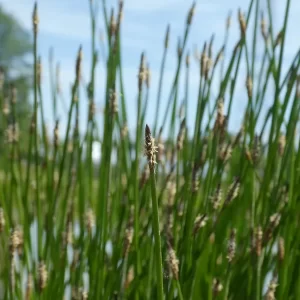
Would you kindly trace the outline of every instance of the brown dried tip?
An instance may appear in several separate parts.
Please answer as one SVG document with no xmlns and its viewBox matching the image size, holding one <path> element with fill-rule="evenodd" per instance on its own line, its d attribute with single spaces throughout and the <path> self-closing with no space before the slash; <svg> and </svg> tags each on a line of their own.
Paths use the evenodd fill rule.
<svg viewBox="0 0 300 300">
<path fill-rule="evenodd" d="M 276 39 L 275 42 L 275 47 L 281 44 L 283 37 L 283 31 L 281 30 L 278 34 Z"/>
<path fill-rule="evenodd" d="M 196 2 L 193 2 L 192 7 L 191 7 L 189 12 L 188 15 L 187 20 L 187 24 L 188 26 L 191 25 L 192 20 L 195 13 Z"/>
<path fill-rule="evenodd" d="M 155 158 L 155 154 L 157 151 L 157 147 L 156 147 L 154 142 L 154 138 L 152 138 L 150 129 L 148 125 L 146 125 L 145 130 L 145 156 L 147 156 L 149 167 L 151 172 L 155 170 L 154 169 L 156 163 Z"/>
<path fill-rule="evenodd" d="M 37 2 L 36 2 L 34 6 L 33 15 L 32 14 L 33 28 L 34 34 L 37 35 L 38 29 L 39 18 L 38 17 Z"/>
</svg>

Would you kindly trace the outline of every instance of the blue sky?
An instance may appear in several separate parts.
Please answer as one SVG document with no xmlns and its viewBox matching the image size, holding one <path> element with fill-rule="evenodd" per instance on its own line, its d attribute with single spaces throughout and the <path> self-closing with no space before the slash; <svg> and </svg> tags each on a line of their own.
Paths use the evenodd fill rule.
<svg viewBox="0 0 300 300">
<path fill-rule="evenodd" d="M 187 13 L 192 3 L 190 0 L 125 0 L 123 26 L 123 57 L 125 85 L 125 95 L 130 108 L 129 115 L 129 128 L 133 130 L 135 121 L 135 106 L 137 90 L 137 71 L 141 52 L 145 50 L 152 72 L 149 111 L 147 115 L 147 122 L 151 124 L 154 119 L 154 106 L 156 96 L 165 29 L 168 23 L 171 25 L 171 31 L 170 48 L 166 68 L 164 84 L 163 99 L 167 99 L 170 85 L 173 79 L 176 60 L 176 48 L 178 36 L 182 36 Z M 90 54 L 90 35 L 89 0 L 38 0 L 40 24 L 38 52 L 42 57 L 44 71 L 43 78 L 43 87 L 48 123 L 53 126 L 50 102 L 50 95 L 48 69 L 48 54 L 50 47 L 54 48 L 55 58 L 61 65 L 61 78 L 64 97 L 69 101 L 70 91 L 70 86 L 74 78 L 74 62 L 79 45 L 82 44 L 84 53 L 83 76 L 88 82 L 91 55 Z M 225 23 L 228 12 L 232 10 L 232 26 L 230 34 L 230 50 L 239 38 L 239 30 L 237 20 L 237 10 L 239 6 L 245 12 L 250 1 L 229 0 L 225 1 L 221 0 L 203 0 L 198 2 L 189 42 L 189 48 L 192 52 L 195 44 L 201 48 L 205 40 L 209 40 L 211 34 L 215 32 L 215 54 L 223 42 Z M 284 65 L 286 66 L 300 46 L 300 38 L 298 33 L 300 9 L 300 1 L 292 0 L 291 10 L 287 38 L 287 45 L 284 57 Z M 26 29 L 31 30 L 31 18 L 34 0 L 1 0 L 0 2 L 4 8 L 15 16 Z M 245 76 L 241 75 L 238 80 L 235 98 L 241 99 L 234 102 L 235 117 L 229 125 L 233 128 L 237 128 L 242 116 L 241 112 L 246 102 L 245 83 Z M 188 125 L 193 125 L 199 77 L 198 65 L 192 58 L 190 85 L 190 109 Z M 103 102 L 105 77 L 104 62 L 102 56 L 97 69 L 97 85 L 96 102 L 100 108 Z M 282 24 L 285 5 L 286 1 L 278 0 L 272 0 L 274 7 L 275 32 L 277 32 Z M 98 30 L 97 37 L 100 41 L 100 33 L 103 28 L 102 16 L 100 12 L 98 19 Z M 82 113 L 82 127 L 85 123 L 86 107 L 84 94 L 83 98 Z M 107 1 L 107 6 L 116 6 L 117 1 Z M 241 74 L 245 74 L 245 66 L 242 66 Z M 61 110 L 61 117 L 63 122 L 65 116 Z M 183 98 L 182 90 L 178 101 Z M 257 55 L 257 64 L 261 57 Z M 163 108 L 167 100 L 163 100 Z M 214 91 L 217 93 L 217 84 Z"/>
</svg>

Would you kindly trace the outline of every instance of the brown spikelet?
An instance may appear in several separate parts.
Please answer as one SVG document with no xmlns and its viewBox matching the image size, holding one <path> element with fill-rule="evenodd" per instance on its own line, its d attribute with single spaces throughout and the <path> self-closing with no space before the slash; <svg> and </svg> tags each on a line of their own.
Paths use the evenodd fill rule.
<svg viewBox="0 0 300 300">
<path fill-rule="evenodd" d="M 176 280 L 178 280 L 179 268 L 179 261 L 176 256 L 176 254 L 173 248 L 169 245 L 167 255 L 167 261 L 170 273 Z"/>
<path fill-rule="evenodd" d="M 221 205 L 222 199 L 222 192 L 221 185 L 219 182 L 218 184 L 215 191 L 214 190 L 214 194 L 210 197 L 213 207 L 214 210 L 218 210 Z"/>
<path fill-rule="evenodd" d="M 177 49 L 177 55 L 178 59 L 180 59 L 182 55 L 183 51 L 182 45 L 180 37 L 178 38 Z"/>
<path fill-rule="evenodd" d="M 279 237 L 278 244 L 278 256 L 279 262 L 282 262 L 284 260 L 285 254 L 285 250 L 284 239 L 283 237 Z"/>
<path fill-rule="evenodd" d="M 134 207 L 133 204 L 130 208 L 129 217 L 126 227 L 124 240 L 123 249 L 123 254 L 125 258 L 128 254 L 132 243 L 134 231 L 133 227 L 134 219 Z"/>
<path fill-rule="evenodd" d="M 261 256 L 262 248 L 262 244 L 263 232 L 261 226 L 259 226 L 256 228 L 255 239 L 255 248 L 256 254 L 259 258 Z"/>
<path fill-rule="evenodd" d="M 271 239 L 274 231 L 276 227 L 278 227 L 281 218 L 281 214 L 280 213 L 276 213 L 272 215 L 271 215 L 269 219 L 269 223 L 266 230 L 265 231 L 264 235 L 263 240 L 264 245 Z"/>
<path fill-rule="evenodd" d="M 112 7 L 110 16 L 109 29 L 109 34 L 110 38 L 113 38 L 115 36 L 117 29 L 117 25 L 115 19 L 114 13 L 114 9 Z"/>
<path fill-rule="evenodd" d="M 218 294 L 223 290 L 223 286 L 219 279 L 215 278 L 213 280 L 213 286 L 212 288 L 213 292 L 213 296 L 216 297 L 217 297 Z"/>
<path fill-rule="evenodd" d="M 128 127 L 126 123 L 122 126 L 121 131 L 121 138 L 124 139 L 128 136 Z"/>
<path fill-rule="evenodd" d="M 39 19 L 38 15 L 37 3 L 37 1 L 34 6 L 33 15 L 32 14 L 33 30 L 34 34 L 36 37 L 38 30 Z"/>
<path fill-rule="evenodd" d="M 178 151 L 182 150 L 183 146 L 183 144 L 185 136 L 186 129 L 185 126 L 185 119 L 183 119 L 181 123 L 179 132 L 177 138 L 177 149 Z"/>
<path fill-rule="evenodd" d="M 241 37 L 244 38 L 246 33 L 246 22 L 244 14 L 242 13 L 240 9 L 238 11 L 238 15 L 239 23 L 240 27 Z"/>
<path fill-rule="evenodd" d="M 92 231 L 95 226 L 95 216 L 93 210 L 90 208 L 89 208 L 86 213 L 86 225 L 89 235 L 93 234 L 92 233 Z"/>
<path fill-rule="evenodd" d="M 248 98 L 252 98 L 253 84 L 252 79 L 250 75 L 248 75 L 246 81 L 246 86 L 247 90 Z"/>
<path fill-rule="evenodd" d="M 164 45 L 165 49 L 167 49 L 169 45 L 170 28 L 170 25 L 168 24 L 166 31 Z"/>
<path fill-rule="evenodd" d="M 265 20 L 263 12 L 261 14 L 261 23 L 260 25 L 261 29 L 261 33 L 264 40 L 266 42 L 268 38 L 268 35 L 266 27 L 266 20 Z"/>
<path fill-rule="evenodd" d="M 235 256 L 236 248 L 236 230 L 234 227 L 231 231 L 230 236 L 230 238 L 228 242 L 227 252 L 227 256 L 228 262 L 230 262 L 231 263 Z"/>
<path fill-rule="evenodd" d="M 0 233 L 3 232 L 5 225 L 6 221 L 5 223 L 4 211 L 2 207 L 0 207 Z"/>
<path fill-rule="evenodd" d="M 189 12 L 188 14 L 187 21 L 187 25 L 189 26 L 191 25 L 194 14 L 195 14 L 196 2 L 193 2 L 192 7 L 191 7 Z"/>
<path fill-rule="evenodd" d="M 201 77 L 204 77 L 205 75 L 206 66 L 208 58 L 206 53 L 207 49 L 207 45 L 205 41 L 201 55 L 200 64 L 200 73 Z"/>
<path fill-rule="evenodd" d="M 226 145 L 227 144 L 223 143 L 221 145 L 220 143 L 219 150 L 219 156 L 220 160 L 224 163 L 230 159 L 231 157 L 232 151 L 232 147 L 230 143 Z"/>
<path fill-rule="evenodd" d="M 190 54 L 191 53 L 187 52 L 186 57 L 185 64 L 186 62 L 186 68 L 188 69 L 190 65 Z"/>
<path fill-rule="evenodd" d="M 115 87 L 111 90 L 110 91 L 109 95 L 110 111 L 111 115 L 115 115 L 118 111 L 118 99 L 117 94 L 115 88 Z"/>
<path fill-rule="evenodd" d="M 155 142 L 153 137 L 151 136 L 151 132 L 149 127 L 150 126 L 146 125 L 145 130 L 145 150 L 144 152 L 147 157 L 148 162 L 150 170 L 150 171 L 154 171 L 155 166 L 156 162 L 155 159 L 155 155 L 157 151 L 157 147 L 155 146 Z"/>
<path fill-rule="evenodd" d="M 45 263 L 42 260 L 39 264 L 38 269 L 38 287 L 40 292 L 42 292 L 45 288 L 47 284 L 48 276 L 48 274 Z"/>
<path fill-rule="evenodd" d="M 27 282 L 26 285 L 25 300 L 30 300 L 32 296 L 33 283 L 33 279 L 32 274 L 28 274 Z"/>
<path fill-rule="evenodd" d="M 56 120 L 54 131 L 54 145 L 57 149 L 59 142 L 59 122 L 60 121 Z"/>
<path fill-rule="evenodd" d="M 41 85 L 42 69 L 41 57 L 39 57 L 37 63 L 37 83 L 39 87 Z"/>
<path fill-rule="evenodd" d="M 146 87 L 149 89 L 150 88 L 151 76 L 151 72 L 149 64 L 147 64 L 145 78 Z"/>
<path fill-rule="evenodd" d="M 254 139 L 253 148 L 252 146 L 251 156 L 253 164 L 256 165 L 258 164 L 261 154 L 261 144 L 260 139 L 258 135 L 256 135 Z"/>
<path fill-rule="evenodd" d="M 275 295 L 276 290 L 277 286 L 278 286 L 277 281 L 274 277 L 270 282 L 268 286 L 268 288 L 267 292 L 265 296 L 265 300 L 276 300 Z"/>
<path fill-rule="evenodd" d="M 286 138 L 284 134 L 281 134 L 279 138 L 278 145 L 278 151 L 280 156 L 284 156 L 283 155 L 285 148 L 286 142 Z"/>
<path fill-rule="evenodd" d="M 195 220 L 194 223 L 193 232 L 194 237 L 200 229 L 200 228 L 205 227 L 206 224 L 208 220 L 208 218 L 206 214 L 202 214 L 204 215 L 198 215 Z"/>
<path fill-rule="evenodd" d="M 134 279 L 135 274 L 134 273 L 134 267 L 132 266 L 131 265 L 127 273 L 126 279 L 124 283 L 124 288 L 127 289 L 130 285 L 131 283 Z"/>
<path fill-rule="evenodd" d="M 81 71 L 82 59 L 83 55 L 82 51 L 82 47 L 80 46 L 79 48 L 77 57 L 76 62 L 75 72 L 76 76 L 76 80 L 79 81 L 81 78 Z"/>
<path fill-rule="evenodd" d="M 240 183 L 240 179 L 239 177 L 235 177 L 232 184 L 230 185 L 224 202 L 224 206 L 226 206 L 230 204 L 238 195 L 239 193 Z"/>
</svg>

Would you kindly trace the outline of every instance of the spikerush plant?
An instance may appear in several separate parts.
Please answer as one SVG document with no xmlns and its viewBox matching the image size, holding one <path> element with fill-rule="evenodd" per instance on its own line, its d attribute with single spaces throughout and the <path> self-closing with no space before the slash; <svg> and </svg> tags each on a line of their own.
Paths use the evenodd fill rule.
<svg viewBox="0 0 300 300">
<path fill-rule="evenodd" d="M 284 54 L 291 0 L 286 1 L 283 24 L 279 33 L 274 31 L 271 1 L 267 0 L 267 11 L 260 15 L 260 0 L 250 0 L 247 12 L 237 11 L 236 20 L 239 27 L 240 36 L 232 50 L 228 43 L 234 12 L 230 14 L 225 25 L 224 45 L 214 51 L 215 36 L 209 36 L 200 53 L 190 54 L 188 39 L 196 7 L 194 3 L 188 11 L 183 36 L 177 44 L 177 62 L 171 87 L 164 85 L 165 62 L 169 54 L 171 30 L 169 25 L 162 39 L 163 53 L 155 103 L 150 102 L 149 93 L 153 90 L 150 79 L 150 63 L 143 52 L 137 70 L 137 91 L 137 111 L 135 132 L 128 132 L 128 113 L 130 104 L 125 95 L 123 63 L 126 58 L 122 51 L 122 26 L 125 1 L 119 1 L 117 9 L 109 14 L 106 2 L 102 2 L 102 15 L 105 21 L 105 37 L 100 50 L 97 42 L 97 14 L 99 7 L 97 1 L 89 1 L 91 28 L 92 59 L 88 83 L 84 82 L 82 73 L 83 49 L 78 48 L 71 97 L 65 120 L 56 121 L 55 128 L 49 128 L 45 120 L 42 72 L 42 60 L 39 56 L 38 26 L 40 22 L 36 4 L 33 15 L 34 109 L 30 128 L 21 135 L 17 128 L 15 89 L 6 98 L 0 83 L 1 127 L 7 142 L 1 161 L 0 186 L 0 280 L 4 299 L 61 299 L 65 296 L 74 299 L 294 299 L 300 298 L 299 249 L 299 191 L 296 184 L 300 181 L 299 121 L 300 105 L 300 49 L 288 67 Z M 105 53 L 106 70 L 103 117 L 100 124 L 95 105 L 96 71 L 99 59 Z M 235 93 L 244 67 L 246 69 L 244 91 L 247 101 L 241 124 L 236 124 L 237 132 L 229 132 L 228 123 L 235 118 L 234 103 L 241 100 Z M 50 59 L 51 98 L 53 102 L 53 115 L 57 119 L 61 96 L 59 75 L 54 72 L 54 55 Z M 195 116 L 191 116 L 190 76 L 192 63 L 199 67 L 199 82 L 195 110 Z M 87 100 L 87 125 L 80 129 L 82 114 L 79 104 L 83 101 L 81 87 L 85 88 Z M 93 162 L 92 153 L 95 142 L 101 142 L 101 154 L 99 163 Z M 163 91 L 169 89 L 165 111 L 160 115 Z M 259 42 L 263 49 L 262 61 L 256 61 Z M 156 111 L 155 120 L 148 120 L 146 112 L 150 110 Z M 26 148 L 19 142 L 24 134 L 28 135 Z M 184 91 L 184 100 L 178 104 L 179 89 Z M 144 137 L 145 141 L 147 160 L 143 155 L 142 146 Z M 26 161 L 21 161 L 19 154 L 26 152 Z M 195 117 L 194 127 L 189 126 L 190 117 Z M 66 125 L 65 133 L 61 131 L 63 121 Z M 273 94 L 267 91 L 273 86 Z M 179 80 L 183 73 L 184 81 Z"/>
</svg>

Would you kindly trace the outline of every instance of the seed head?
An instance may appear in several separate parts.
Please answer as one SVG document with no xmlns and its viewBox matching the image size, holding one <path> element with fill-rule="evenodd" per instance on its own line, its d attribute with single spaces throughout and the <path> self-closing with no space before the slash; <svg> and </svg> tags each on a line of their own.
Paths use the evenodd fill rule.
<svg viewBox="0 0 300 300">
<path fill-rule="evenodd" d="M 147 157 L 149 166 L 151 172 L 155 170 L 154 169 L 156 163 L 155 158 L 155 154 L 157 151 L 157 147 L 155 146 L 155 142 L 153 137 L 151 136 L 151 132 L 149 127 L 150 126 L 146 125 L 145 130 L 145 150 L 144 152 Z"/>
<path fill-rule="evenodd" d="M 198 215 L 196 218 L 194 222 L 193 235 L 197 235 L 196 234 L 199 230 L 201 228 L 205 226 L 208 220 L 208 218 L 206 214 L 202 215 Z"/>
<path fill-rule="evenodd" d="M 248 98 L 252 98 L 253 84 L 252 79 L 250 75 L 248 75 L 246 81 L 246 86 L 247 90 Z"/>
<path fill-rule="evenodd" d="M 42 260 L 39 264 L 38 269 L 38 286 L 41 293 L 45 288 L 47 284 L 48 276 L 48 274 L 45 263 Z"/>
<path fill-rule="evenodd" d="M 274 277 L 270 282 L 268 288 L 267 292 L 265 296 L 265 300 L 275 300 L 275 294 L 277 286 L 278 286 L 277 281 Z"/>
<path fill-rule="evenodd" d="M 146 71 L 145 56 L 143 52 L 141 55 L 139 71 L 138 76 L 138 89 L 140 93 L 142 90 L 143 82 L 145 81 Z"/>
<path fill-rule="evenodd" d="M 111 89 L 113 90 L 110 90 L 109 96 L 110 110 L 111 114 L 114 115 L 118 112 L 118 103 L 117 94 L 115 88 Z"/>
<path fill-rule="evenodd" d="M 226 30 L 230 30 L 229 29 L 231 25 L 232 12 L 229 12 L 226 20 Z"/>
<path fill-rule="evenodd" d="M 256 234 L 255 245 L 256 255 L 259 257 L 261 254 L 262 248 L 262 244 L 263 232 L 261 226 L 258 226 L 256 230 Z"/>
<path fill-rule="evenodd" d="M 211 200 L 213 207 L 214 210 L 219 210 L 217 209 L 221 206 L 222 198 L 222 191 L 220 182 L 217 186 L 217 187 L 214 193 L 211 197 Z"/>
<path fill-rule="evenodd" d="M 238 13 L 238 17 L 240 26 L 241 37 L 244 38 L 246 33 L 246 22 L 244 14 L 242 13 L 240 9 L 239 9 Z"/>
<path fill-rule="evenodd" d="M 38 30 L 38 28 L 39 20 L 37 6 L 37 1 L 34 6 L 34 9 L 32 17 L 33 26 L 33 30 L 36 37 Z"/>
<path fill-rule="evenodd" d="M 230 234 L 230 238 L 228 242 L 227 253 L 227 258 L 230 263 L 231 263 L 235 256 L 236 248 L 236 229 L 232 229 Z"/>
<path fill-rule="evenodd" d="M 93 210 L 90 208 L 89 208 L 86 213 L 86 226 L 89 234 L 91 235 L 93 229 L 95 225 L 95 216 Z"/>
<path fill-rule="evenodd" d="M 268 38 L 268 34 L 266 28 L 266 23 L 263 12 L 261 14 L 261 33 L 265 41 L 266 42 Z"/>
<path fill-rule="evenodd" d="M 213 294 L 215 298 L 223 289 L 223 286 L 219 279 L 215 278 L 213 280 Z"/>
<path fill-rule="evenodd" d="M 167 256 L 167 262 L 169 267 L 170 275 L 171 275 L 177 280 L 178 280 L 179 266 L 179 261 L 176 256 L 176 254 L 173 248 L 169 246 Z"/>
<path fill-rule="evenodd" d="M 225 199 L 224 205 L 226 206 L 228 205 L 238 196 L 239 192 L 240 185 L 240 181 L 239 177 L 236 177 L 233 182 L 230 186 L 228 190 L 227 195 Z"/>
<path fill-rule="evenodd" d="M 196 2 L 193 2 L 192 7 L 191 7 L 189 12 L 188 14 L 187 21 L 187 25 L 190 26 L 194 15 L 195 13 Z"/>
</svg>

